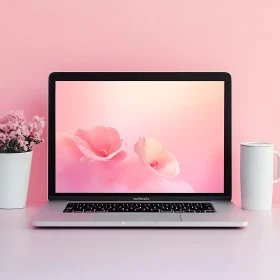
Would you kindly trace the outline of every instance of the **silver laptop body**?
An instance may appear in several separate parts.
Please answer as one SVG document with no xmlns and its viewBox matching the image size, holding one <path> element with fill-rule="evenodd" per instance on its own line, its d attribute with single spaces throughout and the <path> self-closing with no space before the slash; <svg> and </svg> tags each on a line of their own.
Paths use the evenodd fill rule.
<svg viewBox="0 0 280 280">
<path fill-rule="evenodd" d="M 49 77 L 48 202 L 31 221 L 34 227 L 104 227 L 108 228 L 155 227 L 247 227 L 246 215 L 232 203 L 231 152 L 231 76 L 224 72 L 137 72 L 54 72 Z"/>
</svg>

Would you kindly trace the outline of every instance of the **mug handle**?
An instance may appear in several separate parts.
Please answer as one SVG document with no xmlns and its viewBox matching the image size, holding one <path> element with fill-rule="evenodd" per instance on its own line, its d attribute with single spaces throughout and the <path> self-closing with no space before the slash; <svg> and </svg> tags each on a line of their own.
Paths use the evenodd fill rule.
<svg viewBox="0 0 280 280">
<path fill-rule="evenodd" d="M 280 181 L 280 155 L 277 151 L 273 151 L 273 152 L 277 157 L 277 166 L 278 164 L 277 171 L 278 169 L 277 173 L 277 177 L 274 181 L 273 179 L 273 183 L 276 183 Z"/>
</svg>

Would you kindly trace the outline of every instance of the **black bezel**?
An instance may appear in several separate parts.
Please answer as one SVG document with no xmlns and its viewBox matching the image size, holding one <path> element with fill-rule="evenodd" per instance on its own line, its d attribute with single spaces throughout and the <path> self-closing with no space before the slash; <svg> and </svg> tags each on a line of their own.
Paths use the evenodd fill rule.
<svg viewBox="0 0 280 280">
<path fill-rule="evenodd" d="M 48 200 L 76 200 L 83 201 L 87 200 L 110 201 L 133 201 L 135 197 L 146 197 L 150 200 L 157 201 L 176 201 L 199 200 L 231 200 L 232 194 L 232 149 L 231 108 L 231 77 L 229 73 L 225 72 L 54 72 L 49 75 L 49 102 L 48 106 L 49 110 L 48 137 Z M 55 81 L 224 81 L 224 193 L 189 193 L 185 194 L 179 193 L 170 193 L 166 194 L 152 193 L 111 193 L 55 193 L 55 186 L 56 182 L 55 177 Z"/>
</svg>

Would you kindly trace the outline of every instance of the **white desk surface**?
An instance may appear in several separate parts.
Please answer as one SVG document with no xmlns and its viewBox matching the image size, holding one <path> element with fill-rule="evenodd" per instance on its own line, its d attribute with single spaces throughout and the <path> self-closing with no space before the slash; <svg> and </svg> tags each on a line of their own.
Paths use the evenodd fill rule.
<svg viewBox="0 0 280 280">
<path fill-rule="evenodd" d="M 249 225 L 246 229 L 106 229 L 33 229 L 30 224 L 31 217 L 40 209 L 34 206 L 21 210 L 0 210 L 0 280 L 24 279 L 31 280 L 52 280 L 115 279 L 152 280 L 179 279 L 221 279 L 226 280 L 239 279 L 253 280 L 280 279 L 280 207 L 275 207 L 272 211 L 264 212 L 247 212 Z"/>
</svg>

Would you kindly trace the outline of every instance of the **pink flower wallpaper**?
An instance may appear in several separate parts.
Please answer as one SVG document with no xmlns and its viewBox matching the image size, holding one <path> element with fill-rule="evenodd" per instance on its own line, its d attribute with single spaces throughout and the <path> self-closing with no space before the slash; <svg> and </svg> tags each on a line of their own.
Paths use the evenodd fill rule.
<svg viewBox="0 0 280 280">
<path fill-rule="evenodd" d="M 89 81 L 63 82 L 56 82 L 56 191 L 74 193 L 177 193 L 216 193 L 223 192 L 223 138 L 224 122 L 223 118 L 224 102 L 224 82 L 202 81 L 203 82 L 188 81 L 169 82 L 153 81 L 93 82 Z"/>
</svg>

